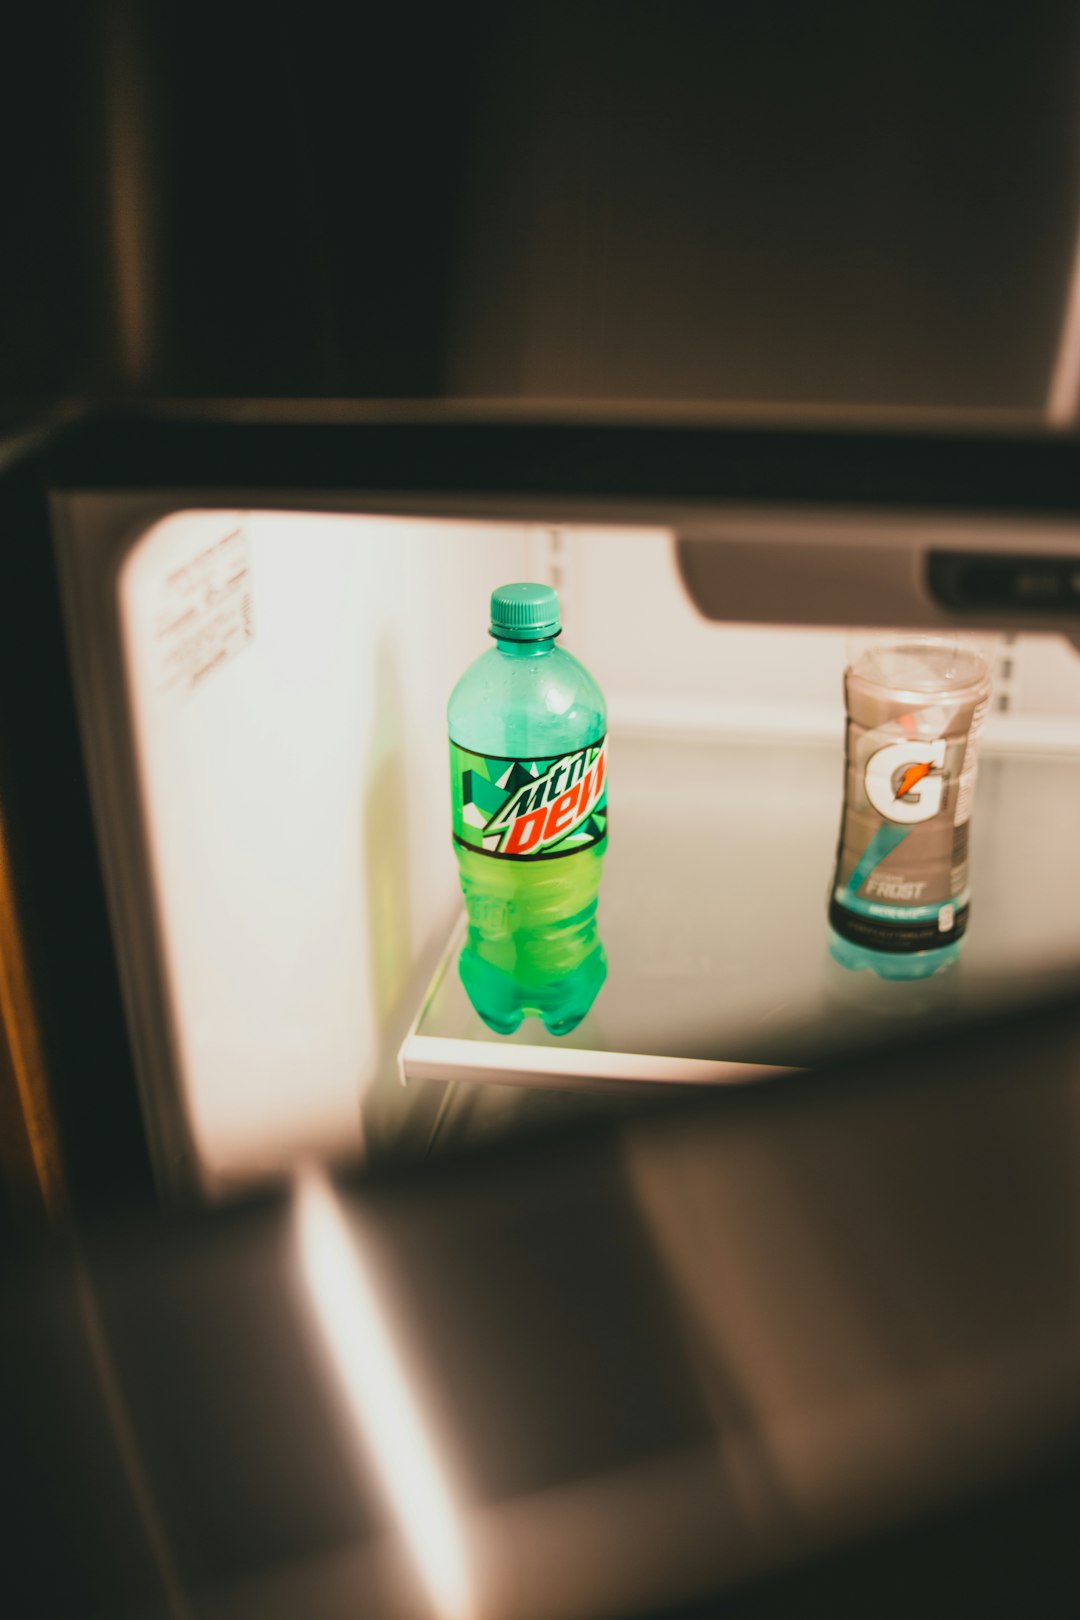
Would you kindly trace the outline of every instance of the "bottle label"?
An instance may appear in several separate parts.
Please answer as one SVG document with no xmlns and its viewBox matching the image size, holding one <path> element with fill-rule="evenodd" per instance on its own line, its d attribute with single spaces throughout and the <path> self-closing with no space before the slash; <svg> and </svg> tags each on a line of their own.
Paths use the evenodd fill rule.
<svg viewBox="0 0 1080 1620">
<path fill-rule="evenodd" d="M 606 772 L 607 736 L 581 749 L 555 758 L 511 759 L 474 753 L 450 741 L 453 832 L 457 844 L 499 859 L 520 860 L 554 859 L 602 844 L 607 832 Z"/>
</svg>

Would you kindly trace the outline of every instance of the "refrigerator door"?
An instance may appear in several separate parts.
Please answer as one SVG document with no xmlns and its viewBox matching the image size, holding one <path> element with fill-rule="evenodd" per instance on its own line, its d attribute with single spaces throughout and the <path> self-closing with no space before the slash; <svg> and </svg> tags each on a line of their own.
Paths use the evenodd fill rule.
<svg viewBox="0 0 1080 1620">
<path fill-rule="evenodd" d="M 1064 1591 L 1075 1585 L 1080 1325 L 1076 1244 L 1078 1008 L 1072 1004 L 876 1054 L 873 1063 L 705 1099 L 681 1112 L 554 1138 L 508 1158 L 498 1150 L 375 1186 L 303 1171 L 290 1198 L 112 1223 L 32 1268 L 7 1267 L 0 1278 L 0 1472 L 23 1531 L 4 1576 L 13 1614 L 290 1620 L 294 1615 L 576 1620 L 599 1614 L 867 1615 L 867 1588 L 890 1620 L 922 1611 L 928 1592 L 949 1594 L 931 1613 L 1026 1613 L 1034 1568 Z"/>
</svg>

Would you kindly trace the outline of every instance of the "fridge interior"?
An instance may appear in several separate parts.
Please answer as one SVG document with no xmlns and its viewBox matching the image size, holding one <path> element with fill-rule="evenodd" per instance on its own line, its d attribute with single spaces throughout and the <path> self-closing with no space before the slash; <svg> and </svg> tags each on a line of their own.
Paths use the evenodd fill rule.
<svg viewBox="0 0 1080 1620">
<path fill-rule="evenodd" d="M 695 607 L 676 565 L 674 527 L 652 522 L 587 522 L 195 505 L 187 498 L 74 494 L 56 498 L 57 540 L 87 762 L 143 1106 L 162 1184 L 211 1194 L 282 1172 L 310 1154 L 335 1159 L 427 1154 L 576 1109 L 622 1105 L 645 1085 L 743 1083 L 927 1017 L 947 1017 L 1073 971 L 1079 962 L 1080 655 L 1062 635 L 981 632 L 995 677 L 973 817 L 972 918 L 956 969 L 919 984 L 891 984 L 841 968 L 829 955 L 825 914 L 842 802 L 843 687 L 850 627 L 712 622 Z M 594 673 L 609 700 L 611 832 L 598 914 L 610 972 L 593 1010 L 573 1035 L 556 1040 L 531 1019 L 507 1040 L 490 1034 L 472 1011 L 454 969 L 462 910 L 450 838 L 445 705 L 456 678 L 485 647 L 489 591 L 507 579 L 544 579 L 561 592 L 565 643 Z"/>
</svg>

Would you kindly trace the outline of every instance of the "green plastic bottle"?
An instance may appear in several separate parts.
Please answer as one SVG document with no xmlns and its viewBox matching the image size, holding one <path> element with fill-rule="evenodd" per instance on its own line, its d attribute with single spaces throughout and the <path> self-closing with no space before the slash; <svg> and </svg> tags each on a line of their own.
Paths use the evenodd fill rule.
<svg viewBox="0 0 1080 1620">
<path fill-rule="evenodd" d="M 511 1034 L 527 1015 L 538 1016 L 551 1034 L 566 1034 L 581 1022 L 605 980 L 607 965 L 595 918 L 607 830 L 606 704 L 598 685 L 579 662 L 555 644 L 562 627 L 557 592 L 545 585 L 521 583 L 502 586 L 492 593 L 490 632 L 496 643 L 470 666 L 453 690 L 448 707 L 453 837 L 468 918 L 467 938 L 459 959 L 460 975 L 473 1006 L 492 1030 Z"/>
</svg>

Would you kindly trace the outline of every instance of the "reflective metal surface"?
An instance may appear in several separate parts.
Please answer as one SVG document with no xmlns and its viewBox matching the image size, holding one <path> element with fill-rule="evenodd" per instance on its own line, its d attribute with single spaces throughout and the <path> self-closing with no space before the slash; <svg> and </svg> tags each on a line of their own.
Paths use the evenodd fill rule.
<svg viewBox="0 0 1080 1620">
<path fill-rule="evenodd" d="M 706 1596 L 744 1597 L 780 1569 L 798 1570 L 1042 1471 L 1080 1465 L 1079 1016 L 1076 1009 L 1025 1015 L 824 1073 L 716 1095 L 709 1104 L 457 1161 L 419 1176 L 341 1186 L 309 1167 L 281 1202 L 102 1228 L 8 1267 L 0 1288 L 0 1452 L 7 1612 L 42 1616 L 339 1617 L 358 1615 L 516 1617 L 647 1613 Z M 966 1590 L 1028 1577 L 1023 1532 L 1005 1527 L 981 1545 Z M 1075 1537 L 1051 1536 L 1043 1523 L 1042 1572 L 1076 1575 Z M 893 1583 L 929 1577 L 917 1557 Z M 854 1605 L 829 1612 L 865 1615 L 865 1580 Z"/>
<path fill-rule="evenodd" d="M 1075 419 L 1076 319 L 1069 306 L 1077 224 L 1076 15 L 1057 3 L 1036 7 L 1021 42 L 1007 20 L 970 20 L 918 0 L 898 19 L 846 3 L 822 9 L 625 5 L 558 5 L 504 15 L 483 55 L 496 69 L 477 84 L 447 365 L 449 392 L 533 397 L 1014 408 Z"/>
</svg>

